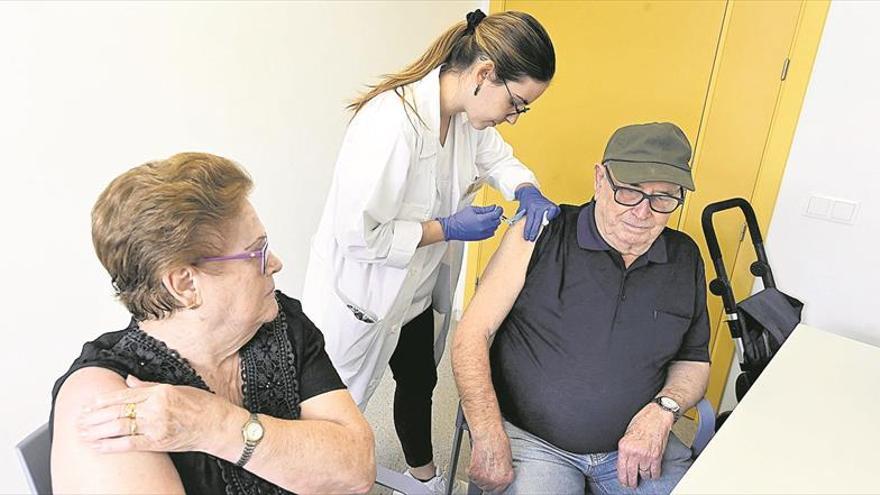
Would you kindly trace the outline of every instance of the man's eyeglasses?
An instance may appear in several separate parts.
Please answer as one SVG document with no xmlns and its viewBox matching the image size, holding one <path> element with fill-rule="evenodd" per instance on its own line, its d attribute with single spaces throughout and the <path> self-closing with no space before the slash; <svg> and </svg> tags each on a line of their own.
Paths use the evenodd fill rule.
<svg viewBox="0 0 880 495">
<path fill-rule="evenodd" d="M 606 164 L 605 167 L 605 175 L 614 193 L 614 200 L 619 204 L 624 206 L 633 207 L 638 205 L 647 198 L 651 209 L 658 213 L 666 214 L 671 213 L 683 203 L 683 196 L 684 192 L 682 187 L 681 193 L 682 197 L 678 197 L 665 194 L 649 194 L 637 189 L 617 185 L 613 180 Z"/>
<path fill-rule="evenodd" d="M 517 97 L 515 97 L 509 88 L 506 81 L 506 80 L 501 79 L 509 95 L 511 103 L 514 109 L 514 112 L 507 114 L 506 117 L 509 117 L 522 114 L 527 112 L 531 109 L 525 104 L 525 102 Z M 517 100 L 520 100 L 524 102 L 522 106 L 520 106 Z"/>
<path fill-rule="evenodd" d="M 269 249 L 268 238 L 265 243 L 259 250 L 249 251 L 231 255 L 211 257 L 203 257 L 198 260 L 198 262 L 210 262 L 221 261 L 238 260 L 259 259 L 261 264 L 260 265 L 261 274 L 265 275 L 266 273 L 268 263 Z"/>
</svg>

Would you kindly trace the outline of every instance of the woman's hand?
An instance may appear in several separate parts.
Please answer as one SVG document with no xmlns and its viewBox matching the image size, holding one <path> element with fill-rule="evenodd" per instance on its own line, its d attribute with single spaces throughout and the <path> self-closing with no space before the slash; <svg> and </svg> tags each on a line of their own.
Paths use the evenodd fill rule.
<svg viewBox="0 0 880 495">
<path fill-rule="evenodd" d="M 445 240 L 476 241 L 483 240 L 493 236 L 500 224 L 503 209 L 495 205 L 488 206 L 468 206 L 451 216 L 437 219 L 441 225 Z"/>
<path fill-rule="evenodd" d="M 126 380 L 129 389 L 99 395 L 90 407 L 84 409 L 78 420 L 79 435 L 101 452 L 149 451 L 170 452 L 197 451 L 211 451 L 210 443 L 231 404 L 209 392 L 193 387 L 144 382 L 129 374 Z"/>
<path fill-rule="evenodd" d="M 517 212 L 526 211 L 526 226 L 523 235 L 526 240 L 534 242 L 540 233 L 541 227 L 554 218 L 560 213 L 560 208 L 555 204 L 549 200 L 533 185 L 527 184 L 518 188 L 515 193 L 515 197 L 520 202 Z"/>
</svg>

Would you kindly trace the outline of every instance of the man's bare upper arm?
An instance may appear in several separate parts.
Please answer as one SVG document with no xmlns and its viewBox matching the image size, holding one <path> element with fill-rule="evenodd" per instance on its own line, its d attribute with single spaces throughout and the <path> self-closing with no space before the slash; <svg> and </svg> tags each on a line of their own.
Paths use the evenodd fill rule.
<svg viewBox="0 0 880 495">
<path fill-rule="evenodd" d="M 464 314 L 457 331 L 461 332 L 463 328 L 467 332 L 476 331 L 482 334 L 484 332 L 487 339 L 493 335 L 509 312 L 524 286 L 527 268 L 536 244 L 523 239 L 525 220 L 521 220 L 507 230 L 500 245 L 490 260 L 482 276 L 474 297 Z"/>
<path fill-rule="evenodd" d="M 53 441 L 51 455 L 51 464 L 53 491 L 57 493 L 185 493 L 180 478 L 168 454 L 154 452 L 100 453 L 80 438 L 77 425 L 82 410 L 91 404 L 95 397 L 99 394 L 127 388 L 124 378 L 112 371 L 96 367 L 87 367 L 74 372 L 63 384 L 58 394 L 55 405 Z"/>
</svg>

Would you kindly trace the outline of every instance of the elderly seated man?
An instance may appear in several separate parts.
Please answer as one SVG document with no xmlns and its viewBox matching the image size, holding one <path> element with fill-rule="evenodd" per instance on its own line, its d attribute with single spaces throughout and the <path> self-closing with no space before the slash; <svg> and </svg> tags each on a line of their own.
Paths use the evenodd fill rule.
<svg viewBox="0 0 880 495">
<path fill-rule="evenodd" d="M 669 493 L 690 466 L 690 450 L 669 432 L 681 412 L 695 405 L 705 393 L 709 374 L 708 333 L 704 267 L 697 245 L 685 234 L 665 227 L 670 216 L 683 201 L 684 189 L 694 190 L 690 169 L 691 146 L 683 132 L 670 122 L 621 127 L 609 140 L 602 163 L 595 165 L 595 199 L 581 206 L 562 205 L 562 213 L 545 227 L 536 244 L 522 240 L 522 221 L 509 230 L 487 268 L 477 292 L 456 331 L 453 350 L 453 369 L 473 441 L 469 475 L 482 489 L 493 492 L 573 494 L 594 493 Z"/>
<path fill-rule="evenodd" d="M 57 493 L 318 493 L 367 492 L 376 476 L 372 432 L 325 354 L 323 335 L 304 314 L 298 301 L 275 290 L 274 276 L 283 265 L 270 249 L 265 229 L 248 198 L 253 183 L 244 170 L 230 160 L 203 153 L 184 153 L 133 168 L 114 179 L 100 196 L 92 212 L 92 236 L 97 256 L 110 276 L 117 295 L 133 317 L 125 329 L 104 334 L 85 344 L 80 355 L 54 386 L 51 427 L 54 434 L 51 455 L 53 491 Z"/>
</svg>

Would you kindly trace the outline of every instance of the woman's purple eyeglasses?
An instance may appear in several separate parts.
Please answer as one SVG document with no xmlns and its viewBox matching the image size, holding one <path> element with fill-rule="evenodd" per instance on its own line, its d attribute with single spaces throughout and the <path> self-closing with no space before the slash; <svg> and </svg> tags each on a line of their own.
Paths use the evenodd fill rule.
<svg viewBox="0 0 880 495">
<path fill-rule="evenodd" d="M 259 258 L 261 263 L 261 274 L 265 275 L 267 269 L 269 250 L 268 238 L 262 248 L 258 250 L 245 252 L 226 256 L 206 257 L 199 258 L 199 262 L 227 261 L 232 260 L 243 260 Z"/>
</svg>

